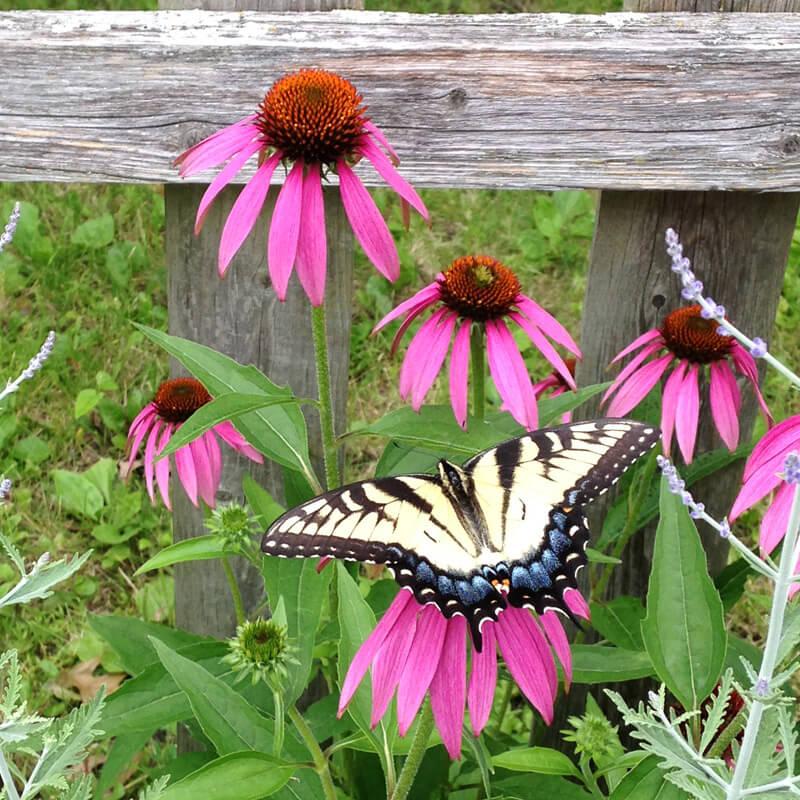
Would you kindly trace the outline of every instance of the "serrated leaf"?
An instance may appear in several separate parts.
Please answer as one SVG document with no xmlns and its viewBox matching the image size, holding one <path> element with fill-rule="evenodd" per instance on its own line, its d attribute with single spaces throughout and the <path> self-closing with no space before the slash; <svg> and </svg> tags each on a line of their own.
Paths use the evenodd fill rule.
<svg viewBox="0 0 800 800">
<path fill-rule="evenodd" d="M 657 529 L 647 599 L 647 615 L 641 625 L 645 647 L 659 677 L 687 710 L 697 709 L 714 688 L 722 672 L 727 646 L 723 609 L 719 595 L 708 574 L 706 557 L 695 526 L 680 498 L 670 492 L 667 481 L 662 478 L 661 489 L 660 521 Z"/>
<path fill-rule="evenodd" d="M 74 556 L 70 559 L 62 559 L 54 562 L 40 560 L 32 567 L 30 572 L 23 576 L 15 586 L 0 598 L 0 608 L 7 605 L 26 603 L 36 599 L 44 599 L 52 595 L 55 586 L 67 579 L 79 570 L 85 563 L 91 554 L 91 550 L 81 555 Z"/>
</svg>

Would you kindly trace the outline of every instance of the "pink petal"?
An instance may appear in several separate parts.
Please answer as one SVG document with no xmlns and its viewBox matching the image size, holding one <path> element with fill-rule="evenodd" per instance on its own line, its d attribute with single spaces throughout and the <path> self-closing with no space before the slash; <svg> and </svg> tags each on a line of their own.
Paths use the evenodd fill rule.
<svg viewBox="0 0 800 800">
<path fill-rule="evenodd" d="M 661 332 L 657 329 L 651 329 L 638 337 L 615 356 L 611 363 L 615 363 L 636 349 L 647 343 L 657 339 L 661 341 L 661 346 L 664 346 L 663 340 L 661 336 Z"/>
<path fill-rule="evenodd" d="M 450 312 L 447 308 L 442 308 L 434 313 L 419 329 L 410 342 L 401 368 L 399 382 L 399 392 L 403 400 L 407 398 L 416 382 L 422 362 L 434 343 L 440 320 Z"/>
<path fill-rule="evenodd" d="M 736 379 L 731 368 L 726 360 L 712 362 L 710 368 L 710 401 L 713 420 L 721 438 L 731 452 L 738 446 L 739 430 L 738 414 L 741 404 L 741 396 Z"/>
<path fill-rule="evenodd" d="M 373 136 L 376 140 L 388 153 L 394 164 L 399 164 L 400 160 L 397 154 L 388 141 L 381 129 L 373 123 L 369 121 L 364 124 L 364 130 Z"/>
<path fill-rule="evenodd" d="M 324 202 L 319 165 L 311 164 L 304 179 L 302 190 L 302 201 L 301 224 L 297 247 L 296 264 L 297 272 L 300 282 L 313 305 L 320 306 L 324 300 L 326 277 L 327 251 Z"/>
<path fill-rule="evenodd" d="M 787 530 L 794 493 L 794 489 L 790 484 L 782 483 L 778 489 L 769 507 L 762 517 L 760 528 L 759 546 L 763 554 L 771 553 L 784 537 Z"/>
<path fill-rule="evenodd" d="M 456 420 L 462 428 L 466 430 L 468 394 L 468 368 L 470 352 L 470 343 L 471 325 L 470 321 L 464 321 L 456 333 L 450 360 L 449 379 L 451 404 Z"/>
<path fill-rule="evenodd" d="M 164 458 L 155 463 L 155 476 L 159 491 L 165 506 L 169 510 L 171 510 L 171 504 L 169 496 L 169 477 L 170 473 L 169 458 Z M 173 429 L 173 424 L 167 423 L 164 427 L 162 434 L 159 440 L 156 452 L 160 454 L 169 442 Z"/>
<path fill-rule="evenodd" d="M 527 296 L 520 294 L 514 301 L 523 313 L 527 317 L 550 338 L 567 349 L 579 358 L 582 358 L 581 350 L 568 332 L 557 319 Z"/>
<path fill-rule="evenodd" d="M 494 698 L 497 676 L 497 662 L 494 623 L 490 622 L 484 624 L 481 630 L 482 636 L 482 650 L 479 654 L 473 647 L 472 656 L 472 668 L 468 690 L 467 699 L 471 725 L 474 735 L 479 736 L 489 719 Z"/>
<path fill-rule="evenodd" d="M 417 622 L 416 634 L 400 679 L 397 695 L 397 719 L 400 736 L 405 736 L 420 707 L 438 666 L 447 628 L 447 621 L 436 605 L 426 605 Z"/>
<path fill-rule="evenodd" d="M 572 677 L 571 651 L 568 639 L 562 625 L 558 614 L 553 611 L 546 611 L 539 619 L 543 629 L 562 666 L 564 674 L 566 688 L 568 689 L 571 683 Z"/>
<path fill-rule="evenodd" d="M 731 354 L 734 364 L 741 373 L 746 376 L 753 388 L 756 395 L 757 400 L 766 420 L 771 424 L 774 421 L 772 415 L 767 405 L 759 388 L 759 382 L 758 371 L 754 359 L 751 354 L 744 349 L 738 342 L 734 342 L 731 349 Z"/>
<path fill-rule="evenodd" d="M 227 219 L 221 236 L 218 260 L 218 272 L 223 276 L 231 261 L 254 226 L 262 209 L 269 190 L 271 177 L 279 161 L 279 155 L 275 153 L 257 171 L 240 193 L 231 210 Z"/>
<path fill-rule="evenodd" d="M 280 300 L 285 301 L 288 283 L 296 257 L 300 230 L 301 215 L 303 204 L 304 165 L 302 160 L 298 160 L 291 169 L 281 189 L 275 204 L 269 232 L 268 247 L 268 264 L 271 282 Z"/>
<path fill-rule="evenodd" d="M 198 496 L 197 492 L 198 488 L 197 476 L 190 446 L 187 445 L 178 449 L 174 454 L 178 477 L 188 497 L 194 506 L 198 506 Z"/>
<path fill-rule="evenodd" d="M 208 438 L 214 439 L 214 435 L 209 431 L 193 441 L 189 445 L 196 472 L 199 495 L 209 508 L 214 508 L 216 497 L 216 486 L 213 479 L 213 470 L 206 444 Z"/>
<path fill-rule="evenodd" d="M 390 312 L 373 328 L 372 333 L 375 334 L 391 322 L 401 316 L 407 313 L 412 313 L 419 308 L 425 308 L 436 303 L 440 297 L 439 283 L 435 282 L 425 287 L 416 293 L 410 298 L 401 303 Z"/>
<path fill-rule="evenodd" d="M 318 574 L 322 572 L 329 562 L 333 560 L 333 556 L 324 556 L 320 557 L 316 567 L 316 571 Z"/>
<path fill-rule="evenodd" d="M 204 438 L 208 454 L 213 484 L 216 492 L 216 488 L 220 485 L 222 470 L 222 459 L 219 444 L 215 435 L 206 435 Z"/>
<path fill-rule="evenodd" d="M 466 622 L 461 615 L 448 619 L 445 640 L 437 669 L 430 686 L 431 703 L 434 719 L 450 758 L 457 761 L 460 757 L 466 694 L 466 648 L 465 644 Z"/>
<path fill-rule="evenodd" d="M 624 416 L 641 402 L 658 382 L 662 375 L 675 357 L 670 353 L 646 364 L 629 377 L 625 384 L 621 386 L 608 408 L 607 413 L 609 417 L 617 417 Z"/>
<path fill-rule="evenodd" d="M 213 430 L 218 435 L 233 449 L 256 463 L 263 463 L 263 456 L 249 444 L 239 432 L 234 427 L 230 420 L 226 420 L 214 426 Z"/>
<path fill-rule="evenodd" d="M 338 714 L 340 718 L 383 643 L 408 603 L 413 600 L 413 594 L 408 590 L 403 589 L 397 595 L 390 606 L 376 626 L 359 649 L 349 667 L 344 681 L 342 685 L 338 709 Z"/>
<path fill-rule="evenodd" d="M 159 432 L 162 426 L 162 420 L 156 419 L 150 430 L 145 449 L 144 466 L 145 478 L 147 490 L 152 503 L 155 503 L 154 483 L 154 460 L 156 452 L 156 445 Z"/>
<path fill-rule="evenodd" d="M 488 360 L 491 375 L 503 401 L 516 421 L 531 431 L 538 426 L 538 412 L 535 397 L 525 363 L 508 329 L 501 319 L 486 322 Z"/>
<path fill-rule="evenodd" d="M 137 416 L 131 426 L 128 436 L 128 449 L 129 453 L 128 462 L 129 469 L 137 456 L 142 442 L 149 431 L 153 421 L 158 419 L 156 407 L 153 403 L 148 403 Z"/>
<path fill-rule="evenodd" d="M 376 170 L 396 193 L 415 209 L 426 221 L 430 223 L 430 215 L 422 200 L 412 186 L 400 175 L 387 157 L 369 137 L 364 137 L 361 142 L 360 147 L 361 152 L 372 164 Z"/>
<path fill-rule="evenodd" d="M 500 615 L 496 624 L 498 644 L 509 671 L 523 693 L 548 724 L 552 721 L 554 692 L 551 684 L 555 684 L 555 668 L 549 651 L 542 658 L 542 650 L 530 628 L 520 619 L 519 614 L 523 614 L 530 618 L 529 612 L 508 606 Z M 548 673 L 548 662 L 553 674 L 552 681 Z"/>
<path fill-rule="evenodd" d="M 570 388 L 576 389 L 575 379 L 564 361 L 558 353 L 537 327 L 537 326 L 520 314 L 513 312 L 509 316 L 513 320 L 523 329 L 548 362 L 553 366 Z"/>
<path fill-rule="evenodd" d="M 659 351 L 662 347 L 661 342 L 654 342 L 647 345 L 624 367 L 604 394 L 602 400 L 603 403 L 631 376 L 647 358 Z"/>
<path fill-rule="evenodd" d="M 666 380 L 662 396 L 662 413 L 661 418 L 662 438 L 664 453 L 669 456 L 674 428 L 680 388 L 682 386 L 688 362 L 680 360 Z"/>
<path fill-rule="evenodd" d="M 214 200 L 219 194 L 231 181 L 251 157 L 263 147 L 262 143 L 255 141 L 245 146 L 240 152 L 236 154 L 222 171 L 216 177 L 206 190 L 199 204 L 196 217 L 194 232 L 198 234 L 202 227 L 208 211 Z"/>
<path fill-rule="evenodd" d="M 399 276 L 399 259 L 394 242 L 385 221 L 369 193 L 344 160 L 340 160 L 337 165 L 341 195 L 346 214 L 356 237 L 367 256 L 381 274 L 393 283 Z"/>
<path fill-rule="evenodd" d="M 563 387 L 560 386 L 560 382 L 558 378 L 552 374 L 550 374 L 545 378 L 533 384 L 533 392 L 537 399 L 538 399 L 550 389 L 554 390 L 551 396 L 555 397 L 556 396 L 563 393 Z M 557 390 L 561 387 L 561 391 Z"/>
<path fill-rule="evenodd" d="M 214 167 L 232 157 L 242 149 L 252 140 L 259 135 L 260 131 L 256 126 L 246 120 L 241 121 L 221 130 L 184 152 L 174 163 L 178 166 L 181 177 L 189 177 L 206 169 Z"/>
<path fill-rule="evenodd" d="M 417 616 L 420 606 L 416 603 L 406 605 L 391 632 L 378 651 L 372 663 L 372 703 L 371 726 L 374 728 L 385 714 L 400 679 L 415 636 Z"/>
<path fill-rule="evenodd" d="M 562 598 L 566 606 L 574 615 L 582 618 L 588 620 L 590 619 L 590 609 L 584 598 L 578 590 L 570 588 L 564 592 Z"/>
<path fill-rule="evenodd" d="M 782 467 L 785 456 L 793 448 L 800 447 L 800 416 L 793 416 L 782 421 L 765 434 L 755 446 L 747 461 L 744 473 L 745 480 L 766 461 L 780 457 L 779 467 Z"/>
<path fill-rule="evenodd" d="M 699 415 L 699 400 L 698 377 L 699 365 L 693 364 L 688 370 L 679 390 L 675 424 L 677 438 L 681 453 L 686 464 L 690 464 L 693 458 Z"/>
<path fill-rule="evenodd" d="M 419 411 L 425 398 L 441 369 L 448 352 L 457 319 L 457 314 L 453 313 L 443 317 L 438 326 L 430 348 L 418 369 L 415 381 L 411 391 L 411 404 L 414 411 Z"/>
</svg>

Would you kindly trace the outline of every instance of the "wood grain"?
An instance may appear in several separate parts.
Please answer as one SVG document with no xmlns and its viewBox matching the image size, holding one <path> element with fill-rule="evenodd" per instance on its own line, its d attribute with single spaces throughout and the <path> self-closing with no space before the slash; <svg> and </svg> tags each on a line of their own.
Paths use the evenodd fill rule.
<svg viewBox="0 0 800 800">
<path fill-rule="evenodd" d="M 346 11 L 286 14 L 178 10 L 157 12 L 1 12 L 0 41 L 4 79 L 0 86 L 0 179 L 26 181 L 175 182 L 171 160 L 187 146 L 252 111 L 271 82 L 283 72 L 308 64 L 337 70 L 353 80 L 366 97 L 372 117 L 399 147 L 404 172 L 416 185 L 433 187 L 800 190 L 800 16 L 788 14 L 666 14 L 436 16 Z M 381 184 L 373 170 L 358 168 L 367 183 Z"/>
</svg>

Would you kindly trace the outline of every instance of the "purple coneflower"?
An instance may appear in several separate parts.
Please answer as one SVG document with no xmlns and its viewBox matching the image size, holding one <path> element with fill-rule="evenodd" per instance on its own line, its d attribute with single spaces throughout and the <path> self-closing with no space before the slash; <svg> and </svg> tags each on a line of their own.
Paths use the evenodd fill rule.
<svg viewBox="0 0 800 800">
<path fill-rule="evenodd" d="M 732 521 L 774 491 L 774 499 L 761 519 L 759 543 L 762 554 L 771 553 L 783 538 L 787 530 L 795 486 L 784 478 L 786 458 L 792 453 L 800 451 L 800 415 L 791 417 L 777 424 L 756 445 L 746 462 L 742 487 L 734 502 L 729 516 Z M 790 594 L 794 595 L 800 588 L 800 584 L 794 584 Z"/>
<path fill-rule="evenodd" d="M 664 451 L 668 456 L 674 431 L 684 462 L 691 463 L 694 453 L 699 415 L 699 379 L 708 366 L 710 374 L 710 403 L 713 420 L 721 438 L 730 451 L 738 445 L 741 396 L 734 369 L 752 385 L 765 415 L 769 418 L 769 413 L 758 386 L 758 375 L 753 356 L 732 338 L 718 333 L 719 322 L 705 317 L 699 304 L 680 308 L 667 315 L 661 328 L 647 331 L 622 350 L 614 359 L 613 364 L 635 351 L 639 351 L 620 373 L 602 398 L 604 403 L 614 395 L 608 407 L 609 416 L 625 416 L 641 402 L 672 366 L 663 388 L 661 426 Z"/>
<path fill-rule="evenodd" d="M 553 370 L 546 378 L 533 384 L 533 390 L 537 400 L 543 396 L 548 395 L 553 398 L 561 395 L 568 391 L 573 391 L 575 387 L 569 385 L 561 374 L 557 370 Z M 576 358 L 569 358 L 564 361 L 574 380 L 576 365 Z M 561 421 L 565 424 L 571 422 L 572 418 L 572 412 L 568 411 L 562 414 Z"/>
<path fill-rule="evenodd" d="M 157 457 L 167 445 L 171 436 L 196 410 L 210 401 L 211 397 L 201 383 L 193 378 L 177 378 L 161 383 L 153 400 L 144 407 L 134 420 L 129 430 L 127 471 L 130 470 L 143 442 L 145 442 L 144 465 L 145 480 L 151 502 L 155 503 L 155 482 L 167 508 L 171 509 L 169 494 L 169 479 L 170 467 L 168 457 L 157 461 Z M 239 453 L 258 463 L 262 463 L 263 458 L 236 430 L 230 421 L 222 421 L 190 443 L 178 449 L 174 455 L 178 477 L 192 503 L 198 506 L 198 494 L 209 507 L 214 507 L 216 493 L 220 483 L 222 460 L 217 436 Z"/>
<path fill-rule="evenodd" d="M 393 351 L 414 319 L 431 306 L 437 308 L 411 340 L 402 365 L 400 377 L 400 394 L 405 399 L 410 397 L 413 408 L 418 411 L 442 366 L 453 341 L 449 372 L 450 396 L 454 414 L 462 428 L 466 426 L 471 329 L 476 326 L 485 331 L 489 370 L 505 407 L 518 423 L 531 430 L 538 426 L 536 395 L 525 363 L 505 320 L 510 320 L 519 327 L 552 365 L 570 388 L 575 388 L 574 379 L 567 365 L 547 337 L 580 357 L 580 350 L 564 327 L 551 315 L 530 298 L 521 293 L 519 280 L 509 268 L 493 258 L 485 256 L 466 256 L 456 260 L 430 284 L 399 305 L 379 322 L 373 333 L 402 315 L 403 321 L 395 336 L 392 347 Z"/>
<path fill-rule="evenodd" d="M 381 130 L 367 117 L 361 95 L 348 80 L 325 70 L 304 69 L 281 77 L 271 86 L 257 112 L 221 130 L 184 152 L 175 162 L 184 178 L 230 160 L 204 193 L 197 212 L 196 233 L 201 228 L 211 203 L 255 154 L 260 165 L 235 202 L 223 229 L 219 251 L 219 271 L 222 276 L 238 250 L 253 228 L 266 199 L 274 171 L 281 162 L 292 165 L 276 201 L 269 232 L 268 263 L 271 281 L 279 298 L 284 301 L 291 272 L 295 266 L 301 283 L 313 305 L 320 305 L 324 299 L 327 253 L 322 181 L 329 173 L 337 173 L 343 206 L 358 242 L 379 272 L 393 282 L 399 276 L 399 261 L 395 244 L 380 211 L 351 167 L 363 157 L 370 161 L 382 178 L 400 195 L 406 222 L 410 203 L 427 221 L 430 216 L 414 189 L 394 168 L 400 162 Z"/>
<path fill-rule="evenodd" d="M 341 716 L 370 666 L 372 681 L 372 726 L 376 725 L 386 712 L 396 691 L 398 728 L 401 736 L 406 735 L 428 692 L 435 722 L 450 757 L 455 760 L 460 757 L 465 706 L 469 711 L 471 727 L 477 737 L 489 719 L 496 685 L 498 649 L 518 687 L 549 725 L 558 684 L 553 650 L 561 664 L 567 686 L 572 674 L 569 644 L 556 612 L 550 611 L 538 617 L 527 610 L 508 606 L 499 614 L 497 621 L 487 621 L 482 628 L 483 645 L 480 652 L 471 646 L 471 671 L 467 680 L 467 625 L 463 616 L 457 615 L 447 619 L 435 604 L 420 605 L 409 590 L 401 590 L 353 659 L 342 686 L 338 712 Z M 588 607 L 578 591 L 569 589 L 563 597 L 572 613 L 588 619 Z"/>
</svg>

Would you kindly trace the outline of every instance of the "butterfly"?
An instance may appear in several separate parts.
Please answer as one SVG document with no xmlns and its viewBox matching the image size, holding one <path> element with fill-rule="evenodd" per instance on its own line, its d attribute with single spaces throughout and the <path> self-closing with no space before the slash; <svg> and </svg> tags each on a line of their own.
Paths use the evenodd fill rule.
<svg viewBox="0 0 800 800">
<path fill-rule="evenodd" d="M 655 427 L 623 419 L 599 419 L 537 430 L 476 454 L 460 466 L 443 459 L 438 462 L 438 474 L 401 475 L 354 483 L 326 493 L 285 512 L 265 532 L 261 545 L 263 553 L 285 557 L 327 556 L 370 563 L 385 563 L 399 584 L 412 590 L 419 603 L 435 603 L 447 618 L 459 613 L 467 619 L 476 649 L 481 650 L 481 626 L 507 606 L 528 607 L 541 614 L 552 608 L 575 620 L 564 600 L 565 591 L 576 588 L 578 571 L 586 564 L 585 550 L 589 536 L 584 507 L 615 484 L 629 467 L 656 444 L 660 433 Z"/>
</svg>

